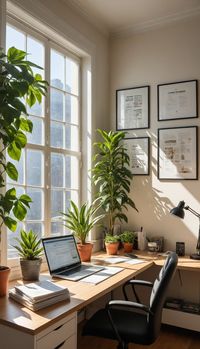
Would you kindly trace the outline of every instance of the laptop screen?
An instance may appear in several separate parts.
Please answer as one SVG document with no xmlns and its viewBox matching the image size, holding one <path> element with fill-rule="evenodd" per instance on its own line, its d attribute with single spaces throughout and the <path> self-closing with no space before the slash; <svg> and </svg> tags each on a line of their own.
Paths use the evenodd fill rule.
<svg viewBox="0 0 200 349">
<path fill-rule="evenodd" d="M 67 236 L 62 236 L 42 239 L 42 241 L 47 261 L 49 267 L 49 271 L 52 272 L 57 271 L 63 269 L 67 269 L 77 265 L 81 263 L 80 259 L 75 240 L 73 235 L 65 235 Z"/>
</svg>

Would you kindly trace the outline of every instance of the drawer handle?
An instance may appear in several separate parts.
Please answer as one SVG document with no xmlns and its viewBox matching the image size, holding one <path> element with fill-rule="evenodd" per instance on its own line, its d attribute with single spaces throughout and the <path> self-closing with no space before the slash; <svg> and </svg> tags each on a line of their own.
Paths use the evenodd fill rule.
<svg viewBox="0 0 200 349">
<path fill-rule="evenodd" d="M 63 327 L 63 325 L 62 325 L 58 326 L 58 327 L 53 330 L 56 331 Z M 55 349 L 56 349 L 56 348 L 55 347 Z"/>
<path fill-rule="evenodd" d="M 64 341 L 60 344 L 53 349 L 57 349 L 61 348 L 66 341 L 67 340 Z"/>
</svg>

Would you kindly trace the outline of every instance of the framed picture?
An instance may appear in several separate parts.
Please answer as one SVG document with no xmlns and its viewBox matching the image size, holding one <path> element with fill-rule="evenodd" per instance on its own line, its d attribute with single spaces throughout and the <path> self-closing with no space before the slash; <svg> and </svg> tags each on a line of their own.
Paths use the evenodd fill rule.
<svg viewBox="0 0 200 349">
<path fill-rule="evenodd" d="M 133 175 L 149 175 L 149 166 L 150 146 L 150 138 L 148 137 L 137 137 L 135 138 L 125 138 L 123 142 L 127 150 L 128 154 L 130 158 L 130 165 L 129 167 Z"/>
<path fill-rule="evenodd" d="M 166 84 L 162 84 L 157 86 L 158 105 L 158 121 L 181 119 L 192 118 L 198 118 L 198 103 L 197 101 L 198 97 L 197 84 L 197 80 L 191 80 L 189 81 L 185 81 Z"/>
<path fill-rule="evenodd" d="M 188 179 L 193 180 L 198 179 L 198 126 L 189 126 L 187 127 L 163 128 L 158 129 L 158 179 Z"/>
<path fill-rule="evenodd" d="M 149 128 L 149 96 L 150 86 L 144 86 L 142 87 L 138 87 L 125 89 L 121 89 L 116 91 L 116 126 L 117 130 L 125 130 L 142 129 Z"/>
</svg>

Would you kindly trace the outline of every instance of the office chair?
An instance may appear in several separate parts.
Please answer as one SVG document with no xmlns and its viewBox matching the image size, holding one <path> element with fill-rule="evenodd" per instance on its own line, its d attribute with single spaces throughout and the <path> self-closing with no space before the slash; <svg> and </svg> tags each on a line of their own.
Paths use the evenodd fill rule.
<svg viewBox="0 0 200 349">
<path fill-rule="evenodd" d="M 168 286 L 175 273 L 176 267 L 178 260 L 176 253 L 172 252 L 168 256 L 154 283 L 142 280 L 130 280 L 124 284 L 123 289 L 125 300 L 111 300 L 104 309 L 97 311 L 88 321 L 84 327 L 82 335 L 96 336 L 116 340 L 118 341 L 117 349 L 128 349 L 128 344 L 133 343 L 145 345 L 150 345 L 155 341 L 159 334 L 161 324 L 162 310 L 166 297 Z M 135 285 L 139 285 L 152 288 L 149 301 L 149 306 L 142 304 L 135 289 Z M 136 299 L 136 303 L 128 300 L 127 291 L 128 286 L 131 287 Z"/>
</svg>

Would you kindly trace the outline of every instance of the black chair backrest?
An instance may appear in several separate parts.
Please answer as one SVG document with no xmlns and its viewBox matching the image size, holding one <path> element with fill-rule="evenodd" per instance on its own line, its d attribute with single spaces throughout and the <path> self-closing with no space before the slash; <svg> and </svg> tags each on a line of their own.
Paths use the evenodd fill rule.
<svg viewBox="0 0 200 349">
<path fill-rule="evenodd" d="M 175 273 L 178 260 L 178 256 L 175 252 L 171 252 L 168 256 L 159 274 L 157 279 L 154 282 L 150 298 L 150 310 L 151 312 L 149 316 L 149 330 L 152 337 L 152 340 L 155 340 L 158 336 L 161 324 L 162 310 L 164 303 L 166 299 L 167 291 L 169 284 Z"/>
</svg>

